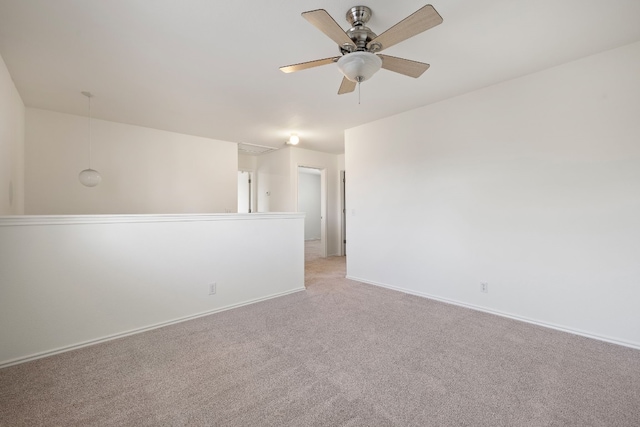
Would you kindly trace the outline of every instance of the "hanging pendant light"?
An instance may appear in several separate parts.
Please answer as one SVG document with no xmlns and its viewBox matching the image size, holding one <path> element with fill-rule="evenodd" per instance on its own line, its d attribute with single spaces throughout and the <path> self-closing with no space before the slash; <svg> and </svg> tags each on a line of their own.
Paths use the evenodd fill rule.
<svg viewBox="0 0 640 427">
<path fill-rule="evenodd" d="M 91 98 L 94 96 L 89 92 L 82 91 L 81 94 L 88 98 L 89 102 L 88 112 L 89 120 L 89 168 L 84 170 L 79 173 L 79 180 L 81 184 L 87 187 L 94 187 L 101 183 L 102 178 L 99 172 L 91 168 L 91 153 L 92 155 L 91 146 Z"/>
</svg>

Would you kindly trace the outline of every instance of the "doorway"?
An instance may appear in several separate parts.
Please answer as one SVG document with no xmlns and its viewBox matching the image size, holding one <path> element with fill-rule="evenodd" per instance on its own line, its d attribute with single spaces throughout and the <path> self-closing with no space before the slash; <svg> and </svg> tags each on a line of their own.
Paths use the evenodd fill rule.
<svg viewBox="0 0 640 427">
<path fill-rule="evenodd" d="M 326 170 L 307 166 L 297 166 L 297 190 L 296 205 L 297 211 L 305 213 L 305 227 L 304 231 L 305 245 L 305 259 L 321 257 L 323 258 L 327 257 L 326 238 Z"/>
<path fill-rule="evenodd" d="M 237 199 L 238 203 L 237 212 L 240 213 L 249 213 L 253 212 L 252 181 L 253 181 L 252 177 L 253 173 L 249 171 L 238 171 L 238 195 Z"/>
<path fill-rule="evenodd" d="M 346 211 L 346 175 L 343 169 L 340 173 L 340 211 L 342 216 L 341 227 L 341 255 L 346 257 L 346 217 L 347 219 Z"/>
</svg>

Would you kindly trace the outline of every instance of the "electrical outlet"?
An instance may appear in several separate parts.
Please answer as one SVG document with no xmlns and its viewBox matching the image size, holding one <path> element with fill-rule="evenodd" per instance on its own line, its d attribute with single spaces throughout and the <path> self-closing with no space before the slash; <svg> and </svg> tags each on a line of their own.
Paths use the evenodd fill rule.
<svg viewBox="0 0 640 427">
<path fill-rule="evenodd" d="M 486 282 L 481 282 L 480 285 L 480 291 L 484 293 L 488 293 L 488 283 Z"/>
<path fill-rule="evenodd" d="M 214 283 L 209 284 L 209 295 L 213 295 L 216 294 L 216 282 L 212 282 Z"/>
</svg>

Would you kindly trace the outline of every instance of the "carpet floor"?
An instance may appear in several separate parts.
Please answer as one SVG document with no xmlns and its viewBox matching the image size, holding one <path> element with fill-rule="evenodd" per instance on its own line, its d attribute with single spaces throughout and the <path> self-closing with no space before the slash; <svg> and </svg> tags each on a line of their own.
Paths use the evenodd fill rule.
<svg viewBox="0 0 640 427">
<path fill-rule="evenodd" d="M 0 426 L 423 426 L 640 426 L 640 355 L 639 351 L 347 280 L 344 257 L 306 256 L 306 291 L 127 337 L 0 370 Z"/>
</svg>

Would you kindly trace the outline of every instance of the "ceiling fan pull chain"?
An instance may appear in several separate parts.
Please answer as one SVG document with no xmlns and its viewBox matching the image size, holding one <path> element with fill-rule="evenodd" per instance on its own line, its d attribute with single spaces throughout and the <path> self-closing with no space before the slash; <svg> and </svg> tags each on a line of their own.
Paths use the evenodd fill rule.
<svg viewBox="0 0 640 427">
<path fill-rule="evenodd" d="M 360 106 L 361 94 L 360 89 L 361 83 L 359 80 L 358 85 L 358 103 Z"/>
</svg>

